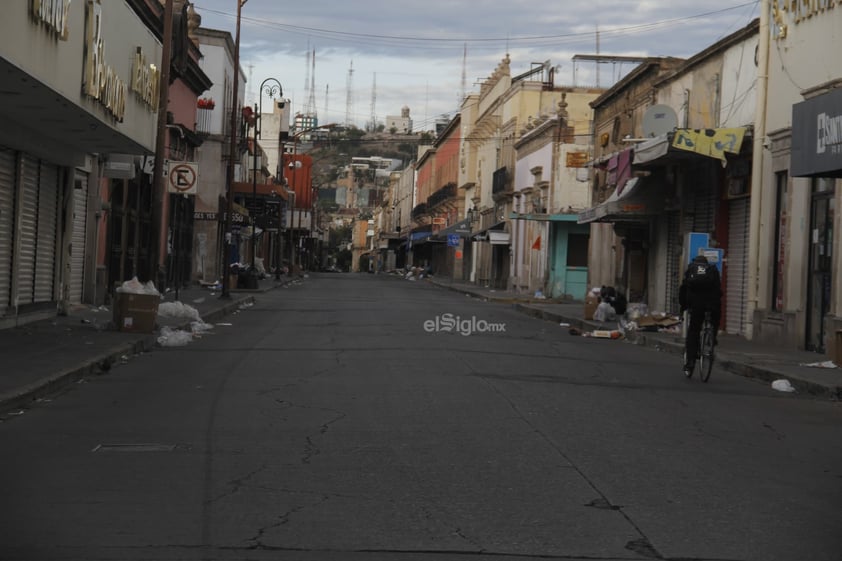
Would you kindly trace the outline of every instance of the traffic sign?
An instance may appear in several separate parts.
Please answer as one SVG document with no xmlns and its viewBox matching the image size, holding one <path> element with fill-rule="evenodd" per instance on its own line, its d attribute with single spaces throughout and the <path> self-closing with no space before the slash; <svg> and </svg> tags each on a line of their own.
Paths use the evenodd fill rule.
<svg viewBox="0 0 842 561">
<path fill-rule="evenodd" d="M 198 189 L 198 164 L 194 162 L 169 162 L 168 183 L 168 192 L 178 194 L 196 194 Z"/>
</svg>

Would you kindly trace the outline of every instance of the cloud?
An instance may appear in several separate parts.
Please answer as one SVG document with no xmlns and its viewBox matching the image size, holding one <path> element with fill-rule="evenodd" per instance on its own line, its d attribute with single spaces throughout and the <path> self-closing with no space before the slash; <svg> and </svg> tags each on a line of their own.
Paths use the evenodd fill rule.
<svg viewBox="0 0 842 561">
<path fill-rule="evenodd" d="M 349 99 L 346 87 L 351 60 L 354 66 L 351 101 L 354 122 L 362 125 L 370 116 L 373 75 L 377 73 L 376 115 L 399 114 L 401 105 L 410 105 L 416 122 L 457 110 L 462 87 L 463 53 L 467 44 L 466 89 L 476 90 L 475 82 L 488 76 L 507 52 L 511 54 L 513 74 L 528 70 L 531 63 L 549 60 L 560 67 L 556 80 L 573 85 L 574 76 L 572 58 L 576 54 L 594 54 L 597 50 L 597 27 L 600 54 L 689 57 L 750 22 L 757 14 L 757 2 L 713 0 L 703 3 L 685 0 L 593 0 L 577 3 L 539 3 L 523 0 L 476 0 L 460 2 L 437 0 L 414 3 L 370 1 L 341 2 L 322 0 L 292 3 L 269 0 L 250 0 L 243 6 L 241 56 L 244 66 L 252 64 L 253 79 L 258 82 L 268 75 L 280 79 L 296 107 L 303 107 L 305 100 L 306 52 L 316 50 L 316 86 L 317 110 L 322 111 L 326 100 L 330 121 L 344 121 Z M 203 26 L 234 32 L 236 1 L 232 0 L 198 0 L 195 7 L 203 19 Z M 632 68 L 606 68 L 602 64 L 601 86 Z M 595 81 L 596 67 L 577 68 L 576 79 Z"/>
</svg>

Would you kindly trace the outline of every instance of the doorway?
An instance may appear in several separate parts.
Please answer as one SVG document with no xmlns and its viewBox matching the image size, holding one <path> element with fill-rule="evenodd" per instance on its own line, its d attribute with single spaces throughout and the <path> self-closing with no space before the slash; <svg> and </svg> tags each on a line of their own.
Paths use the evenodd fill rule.
<svg viewBox="0 0 842 561">
<path fill-rule="evenodd" d="M 809 247 L 808 288 L 807 322 L 806 329 L 806 349 L 823 354 L 826 350 L 825 337 L 825 316 L 829 314 L 832 278 L 833 231 L 835 208 L 835 180 L 830 178 L 814 178 L 811 185 L 811 213 Z"/>
</svg>

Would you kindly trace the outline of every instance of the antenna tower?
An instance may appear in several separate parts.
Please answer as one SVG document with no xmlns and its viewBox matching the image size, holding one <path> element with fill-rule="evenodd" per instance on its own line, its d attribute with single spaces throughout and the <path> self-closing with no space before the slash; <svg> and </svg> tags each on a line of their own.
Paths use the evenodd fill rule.
<svg viewBox="0 0 842 561">
<path fill-rule="evenodd" d="M 256 99 L 253 87 L 254 86 L 253 77 L 254 64 L 250 63 L 248 66 L 248 81 L 247 79 L 248 87 L 248 95 L 250 99 L 250 104 L 256 101 Z"/>
<path fill-rule="evenodd" d="M 376 71 L 373 75 L 373 80 L 371 100 L 371 109 L 370 124 L 371 132 L 375 132 L 377 127 L 376 118 Z"/>
<path fill-rule="evenodd" d="M 466 76 L 467 54 L 467 43 L 464 43 L 463 56 L 462 68 L 461 81 L 461 97 L 460 102 L 464 100 L 467 94 L 467 88 L 466 84 L 467 80 Z"/>
<path fill-rule="evenodd" d="M 309 114 L 310 110 L 308 105 L 310 96 L 309 97 L 310 79 L 310 59 L 311 53 L 309 45 L 309 41 L 308 43 L 306 55 L 305 72 L 305 82 L 304 86 L 305 98 L 303 112 L 305 115 Z"/>
<path fill-rule="evenodd" d="M 308 107 L 309 109 L 308 114 L 312 115 L 314 125 L 316 124 L 317 114 L 315 87 L 315 77 L 316 55 L 316 51 L 313 47 L 311 60 L 312 70 L 310 77 L 311 80 L 309 92 Z"/>
<path fill-rule="evenodd" d="M 352 125 L 353 99 L 353 92 L 352 88 L 353 84 L 353 61 L 351 61 L 347 76 L 346 87 L 346 108 L 345 123 L 348 128 Z"/>
<path fill-rule="evenodd" d="M 325 91 L 325 97 L 323 114 L 323 118 L 327 120 L 329 100 L 329 84 L 326 84 Z"/>
</svg>

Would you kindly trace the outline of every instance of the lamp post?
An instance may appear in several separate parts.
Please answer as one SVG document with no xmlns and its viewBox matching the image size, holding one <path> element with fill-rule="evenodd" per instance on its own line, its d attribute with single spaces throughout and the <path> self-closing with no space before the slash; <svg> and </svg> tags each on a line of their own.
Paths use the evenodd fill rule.
<svg viewBox="0 0 842 561">
<path fill-rule="evenodd" d="M 293 149 L 290 161 L 288 167 L 292 173 L 292 192 L 290 192 L 292 200 L 289 229 L 290 227 L 290 261 L 291 273 L 294 268 L 294 230 L 295 200 L 295 191 L 297 187 L 296 180 L 296 171 L 302 165 L 297 158 L 297 146 L 299 137 L 304 134 L 318 130 L 331 129 L 339 125 L 335 123 L 322 125 L 302 130 L 292 136 Z M 298 226 L 301 227 L 301 211 L 299 208 L 298 221 Z M 311 229 L 312 227 L 312 215 L 311 217 Z"/>
<path fill-rule="evenodd" d="M 252 181 L 253 185 L 252 212 L 256 214 L 257 204 L 258 140 L 260 137 L 260 132 L 262 112 L 262 101 L 263 95 L 270 96 L 273 100 L 276 95 L 283 96 L 282 87 L 278 80 L 270 77 L 264 80 L 261 84 L 259 90 L 259 103 L 255 104 L 254 144 L 253 149 L 253 160 Z M 256 277 L 255 267 L 256 251 L 256 215 L 252 219 L 252 248 L 251 271 L 250 277 Z"/>
</svg>

